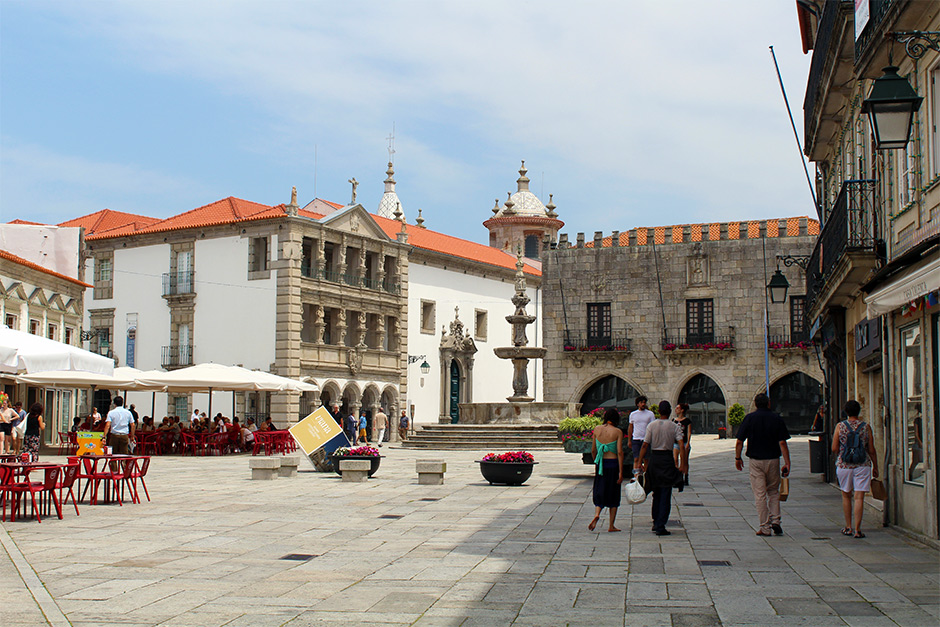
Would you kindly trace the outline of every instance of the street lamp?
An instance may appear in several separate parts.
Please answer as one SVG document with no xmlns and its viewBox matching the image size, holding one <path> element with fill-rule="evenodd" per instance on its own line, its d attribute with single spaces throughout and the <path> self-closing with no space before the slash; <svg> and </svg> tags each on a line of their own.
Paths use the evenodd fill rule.
<svg viewBox="0 0 940 627">
<path fill-rule="evenodd" d="M 429 374 L 430 370 L 430 365 L 425 359 L 419 367 L 422 374 L 425 375 Z"/>
<path fill-rule="evenodd" d="M 778 267 L 767 286 L 767 289 L 770 296 L 771 303 L 776 304 L 786 303 L 787 293 L 790 284 L 782 272 Z"/>
<path fill-rule="evenodd" d="M 905 147 L 909 141 L 915 113 L 919 110 L 923 100 L 906 79 L 898 74 L 898 67 L 891 65 L 883 69 L 884 75 L 875 80 L 868 98 L 863 102 L 861 111 L 868 114 L 874 138 L 876 150 L 900 149 Z"/>
</svg>

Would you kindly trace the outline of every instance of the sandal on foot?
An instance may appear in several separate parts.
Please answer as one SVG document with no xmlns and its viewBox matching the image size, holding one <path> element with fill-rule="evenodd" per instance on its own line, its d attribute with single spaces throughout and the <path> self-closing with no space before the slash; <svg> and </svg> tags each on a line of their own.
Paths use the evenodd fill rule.
<svg viewBox="0 0 940 627">
<path fill-rule="evenodd" d="M 853 537 L 857 539 L 864 538 L 866 537 L 864 533 L 859 530 L 858 530 L 854 533 Z"/>
<path fill-rule="evenodd" d="M 853 532 L 852 528 L 846 527 L 841 530 L 841 534 L 845 536 L 852 536 L 854 532 Z"/>
</svg>

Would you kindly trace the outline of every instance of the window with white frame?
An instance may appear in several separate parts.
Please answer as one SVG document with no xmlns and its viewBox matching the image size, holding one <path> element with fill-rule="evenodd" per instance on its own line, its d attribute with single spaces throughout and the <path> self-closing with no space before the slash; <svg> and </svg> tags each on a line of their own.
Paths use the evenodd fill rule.
<svg viewBox="0 0 940 627">
<path fill-rule="evenodd" d="M 93 299 L 109 299 L 113 297 L 113 253 L 109 252 L 100 255 L 95 258 L 94 284 Z"/>
<path fill-rule="evenodd" d="M 47 338 L 53 340 L 58 340 L 58 325 L 51 323 L 47 325 Z"/>
<path fill-rule="evenodd" d="M 37 319 L 30 319 L 29 329 L 29 333 L 35 335 L 41 335 L 41 321 Z"/>
<path fill-rule="evenodd" d="M 11 329 L 18 329 L 18 319 L 16 315 L 10 313 L 6 313 L 5 316 L 5 322 L 4 320 L 5 325 Z"/>
</svg>

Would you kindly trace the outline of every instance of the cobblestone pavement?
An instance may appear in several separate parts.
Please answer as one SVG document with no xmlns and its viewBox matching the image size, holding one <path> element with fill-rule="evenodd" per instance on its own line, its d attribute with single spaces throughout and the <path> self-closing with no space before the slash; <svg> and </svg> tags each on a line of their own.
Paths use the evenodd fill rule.
<svg viewBox="0 0 940 627">
<path fill-rule="evenodd" d="M 538 451 L 535 475 L 522 488 L 486 485 L 473 462 L 481 453 L 418 451 L 385 448 L 380 472 L 366 484 L 343 483 L 337 476 L 306 471 L 291 479 L 250 482 L 247 456 L 154 459 L 148 483 L 153 501 L 137 505 L 83 505 L 80 518 L 66 507 L 64 520 L 3 523 L 0 535 L 0 625 L 143 625 L 192 626 L 343 625 L 708 625 L 938 625 L 939 553 L 882 528 L 872 516 L 864 540 L 841 536 L 840 494 L 806 471 L 808 450 L 805 439 L 795 438 L 790 500 L 784 504 L 784 537 L 759 537 L 746 474 L 733 470 L 733 441 L 695 438 L 691 488 L 674 497 L 672 536 L 659 538 L 650 532 L 650 504 L 620 509 L 621 533 L 589 532 L 591 469 L 570 453 Z M 414 459 L 447 458 L 448 470 L 444 486 L 417 485 Z M 281 559 L 288 554 L 313 555 L 304 561 Z"/>
</svg>

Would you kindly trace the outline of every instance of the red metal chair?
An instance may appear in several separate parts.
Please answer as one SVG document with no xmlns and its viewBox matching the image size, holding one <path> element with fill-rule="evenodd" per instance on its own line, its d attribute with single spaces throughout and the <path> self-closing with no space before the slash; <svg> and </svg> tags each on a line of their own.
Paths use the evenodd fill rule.
<svg viewBox="0 0 940 627">
<path fill-rule="evenodd" d="M 30 495 L 32 503 L 32 511 L 37 520 L 41 524 L 40 509 L 37 505 L 36 494 L 47 494 L 55 506 L 59 520 L 63 518 L 59 500 L 56 495 L 57 483 L 61 472 L 61 468 L 56 466 L 42 468 L 44 475 L 44 480 L 41 482 L 28 482 L 26 490 Z"/>
<path fill-rule="evenodd" d="M 68 454 L 73 455 L 77 453 L 79 448 L 78 441 L 78 436 L 77 432 L 67 432 L 68 442 Z"/>
<path fill-rule="evenodd" d="M 11 522 L 15 519 L 16 512 L 18 508 L 20 496 L 28 491 L 28 482 L 24 481 L 16 482 L 16 472 L 13 468 L 7 467 L 0 467 L 0 501 L 2 501 L 2 513 L 0 513 L 0 522 L 4 522 L 6 515 L 6 509 L 8 502 L 11 506 Z"/>
<path fill-rule="evenodd" d="M 69 441 L 68 432 L 58 432 L 58 436 L 59 440 L 58 445 L 58 455 L 67 455 L 69 452 Z"/>
<path fill-rule="evenodd" d="M 80 466 L 77 461 L 74 463 L 70 463 L 62 468 L 62 472 L 56 488 L 59 492 L 59 501 L 62 506 L 66 503 L 66 498 L 71 498 L 76 511 L 76 515 L 80 515 L 78 509 L 73 486 L 79 476 Z M 64 496 L 67 489 L 69 495 Z"/>
<path fill-rule="evenodd" d="M 144 456 L 136 457 L 131 468 L 130 478 L 133 489 L 133 493 L 137 503 L 140 503 L 137 487 L 137 480 L 139 479 L 142 486 L 144 488 L 146 497 L 150 500 L 149 493 L 144 479 L 149 469 L 151 458 Z"/>
</svg>

